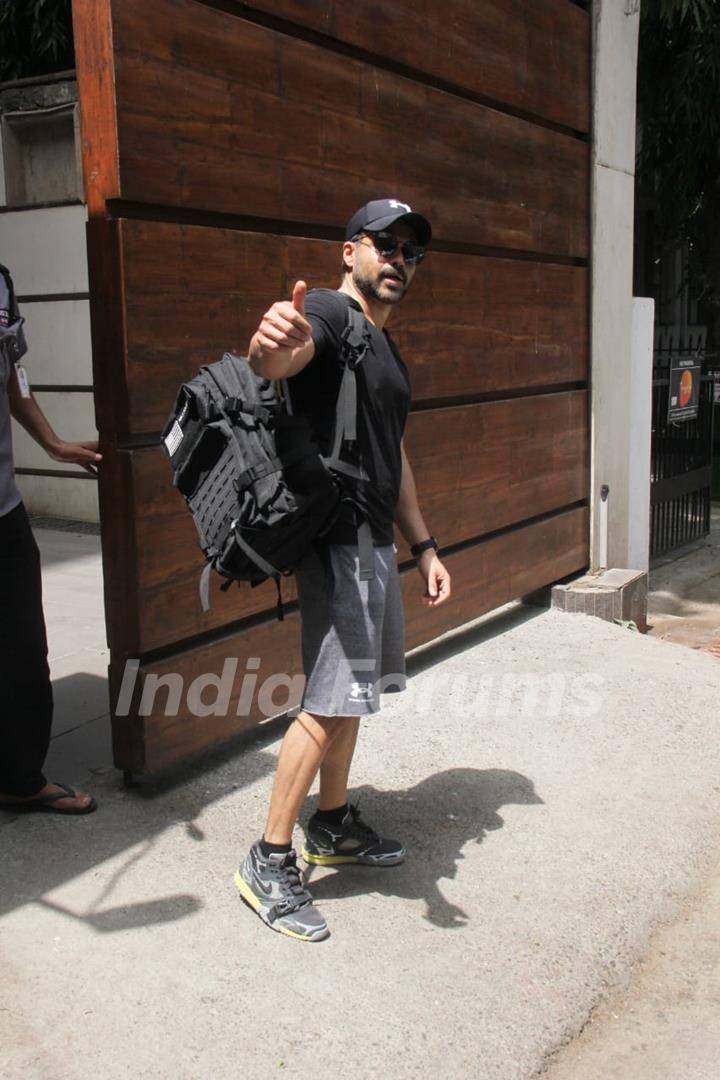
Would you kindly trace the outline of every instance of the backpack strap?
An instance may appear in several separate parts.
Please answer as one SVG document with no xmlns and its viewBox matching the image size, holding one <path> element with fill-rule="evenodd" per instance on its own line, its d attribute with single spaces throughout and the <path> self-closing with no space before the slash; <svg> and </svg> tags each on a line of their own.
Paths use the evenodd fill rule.
<svg viewBox="0 0 720 1080">
<path fill-rule="evenodd" d="M 239 492 L 253 483 L 265 478 L 273 473 L 281 471 L 285 464 L 289 464 L 285 460 L 275 456 L 262 463 L 254 465 L 239 473 L 235 481 L 236 488 Z"/>
<path fill-rule="evenodd" d="M 284 617 L 280 585 L 281 572 L 266 560 L 250 545 L 244 539 L 241 535 L 239 529 L 235 527 L 231 530 L 238 546 L 266 577 L 271 578 L 275 581 L 278 594 L 278 617 L 281 621 Z M 199 595 L 203 612 L 207 612 L 210 607 L 209 591 L 210 573 L 213 568 L 213 562 L 207 562 L 201 574 L 199 586 Z M 229 587 L 232 582 L 227 582 L 220 588 L 225 589 Z"/>
<path fill-rule="evenodd" d="M 367 519 L 363 518 L 357 528 L 358 545 L 359 567 L 359 580 L 369 580 L 373 579 L 375 575 L 374 562 L 374 547 L 372 533 Z"/>
<path fill-rule="evenodd" d="M 248 415 L 260 420 L 263 424 L 268 424 L 271 418 L 271 411 L 261 404 L 249 403 L 236 396 L 226 396 L 220 404 L 213 403 L 210 407 L 208 413 L 208 418 L 212 419 L 213 412 L 228 417 L 234 418 L 240 415 Z"/>
<path fill-rule="evenodd" d="M 367 480 L 368 476 L 364 469 L 355 466 L 341 459 L 343 443 L 354 443 L 357 439 L 357 384 L 356 369 L 363 362 L 369 347 L 369 333 L 364 315 L 350 303 L 347 312 L 347 321 L 341 343 L 341 359 L 343 366 L 343 374 L 337 401 L 333 446 L 330 455 L 322 460 L 333 471 L 354 479 Z M 371 580 L 374 576 L 374 549 L 372 535 L 368 521 L 364 517 L 358 525 L 357 530 L 360 580 Z"/>
<path fill-rule="evenodd" d="M 201 573 L 199 584 L 199 593 L 202 611 L 206 614 L 210 608 L 209 586 L 210 578 L 210 573 L 213 567 L 211 563 L 207 562 Z"/>
<path fill-rule="evenodd" d="M 298 463 L 310 454 L 313 449 L 309 444 L 305 443 L 270 459 L 266 462 L 249 467 L 239 474 L 235 481 L 236 488 L 239 492 L 249 485 L 274 473 Z"/>
<path fill-rule="evenodd" d="M 369 347 L 368 333 L 364 315 L 353 306 L 348 305 L 347 322 L 341 341 L 341 359 L 343 366 L 343 375 L 337 401 L 335 426 L 333 446 L 329 457 L 325 459 L 327 465 L 339 472 L 360 479 L 367 479 L 365 472 L 341 460 L 342 443 L 347 442 L 354 443 L 357 438 L 357 388 L 356 369 L 364 359 Z"/>
</svg>

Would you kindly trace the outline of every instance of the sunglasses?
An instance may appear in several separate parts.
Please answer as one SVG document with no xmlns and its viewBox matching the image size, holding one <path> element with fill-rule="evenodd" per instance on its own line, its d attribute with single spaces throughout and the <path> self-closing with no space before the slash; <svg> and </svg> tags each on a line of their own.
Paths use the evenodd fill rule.
<svg viewBox="0 0 720 1080">
<path fill-rule="evenodd" d="M 390 258 L 399 248 L 405 261 L 409 265 L 415 265 L 420 263 L 425 257 L 427 250 L 425 246 L 411 241 L 403 241 L 393 233 L 388 231 L 371 232 L 367 231 L 362 235 L 367 235 L 375 248 L 382 257 Z"/>
</svg>

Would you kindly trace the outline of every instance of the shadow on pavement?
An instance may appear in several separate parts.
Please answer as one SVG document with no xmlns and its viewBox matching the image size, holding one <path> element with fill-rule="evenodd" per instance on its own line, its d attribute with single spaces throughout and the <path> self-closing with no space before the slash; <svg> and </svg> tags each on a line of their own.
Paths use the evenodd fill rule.
<svg viewBox="0 0 720 1080">
<path fill-rule="evenodd" d="M 109 716 L 109 690 L 107 677 L 90 672 L 79 671 L 54 679 L 52 683 L 53 690 L 54 712 L 52 738 L 57 738 L 63 734 L 89 723 L 102 716 Z"/>
<path fill-rule="evenodd" d="M 211 754 L 163 776 L 149 778 L 127 790 L 122 787 L 119 774 L 108 768 L 92 778 L 91 788 L 101 806 L 97 813 L 69 819 L 47 814 L 21 814 L 0 810 L 0 844 L 3 854 L 3 872 L 0 881 L 0 917 L 26 903 L 40 904 L 91 925 L 101 933 L 185 918 L 203 906 L 200 898 L 187 894 L 174 895 L 114 908 L 99 910 L 121 877 L 151 854 L 159 836 L 168 828 L 180 825 L 190 839 L 202 843 L 206 836 L 196 820 L 207 807 L 274 772 L 275 756 L 262 748 L 276 740 L 286 724 L 283 719 L 243 733 Z M 86 913 L 79 914 L 45 899 L 46 894 L 125 851 L 128 857 Z M 232 764 L 232 777 L 228 776 L 228 764 Z"/>
<path fill-rule="evenodd" d="M 468 914 L 444 897 L 438 886 L 439 879 L 455 877 L 456 863 L 463 858 L 462 849 L 469 842 L 481 844 L 487 832 L 503 828 L 504 822 L 498 811 L 506 804 L 543 804 L 529 778 L 511 770 L 455 768 L 430 776 L 410 789 L 380 792 L 371 786 L 354 789 L 350 797 L 379 831 L 402 842 L 410 855 L 408 862 L 393 869 L 346 865 L 319 878 L 320 868 L 311 867 L 307 876 L 313 896 L 319 903 L 328 898 L 341 898 L 373 892 L 381 895 L 426 900 L 425 918 L 436 926 L 447 929 L 464 926 Z M 304 817 L 309 816 L 314 806 L 308 800 Z"/>
<path fill-rule="evenodd" d="M 44 899 L 33 901 L 38 906 L 91 926 L 98 933 L 110 933 L 179 920 L 195 913 L 203 906 L 198 898 L 184 894 L 175 895 L 138 903 L 79 914 L 57 903 Z"/>
<path fill-rule="evenodd" d="M 61 566 L 63 564 L 71 564 L 71 572 L 81 568 L 86 574 L 91 564 L 95 573 L 100 574 L 100 536 L 92 532 L 83 533 L 61 530 L 40 526 L 35 523 L 36 519 L 31 518 L 31 526 L 41 550 L 41 558 L 43 570 Z"/>
<path fill-rule="evenodd" d="M 280 740 L 289 722 L 282 716 L 240 734 L 197 759 L 160 775 L 142 779 L 127 790 L 107 758 L 108 722 L 104 716 L 54 738 L 48 764 L 66 762 L 93 774 L 87 786 L 100 802 L 100 812 L 68 821 L 58 816 L 0 811 L 0 843 L 3 849 L 3 873 L 0 882 L 0 916 L 30 902 L 82 921 L 102 933 L 179 920 L 196 912 L 204 904 L 198 896 L 178 894 L 103 909 L 117 881 L 134 865 L 150 856 L 159 836 L 170 827 L 181 825 L 189 838 L 202 844 L 206 836 L 196 820 L 207 807 L 274 773 L 277 757 L 265 748 Z M 518 773 L 497 769 L 480 770 L 459 768 L 432 775 L 410 789 L 381 792 L 371 787 L 357 789 L 352 797 L 388 835 L 398 835 L 413 854 L 412 863 L 388 876 L 371 868 L 351 867 L 341 877 L 333 872 L 312 885 L 317 896 L 344 896 L 368 890 L 426 900 L 426 918 L 439 927 L 462 926 L 466 914 L 443 898 L 437 880 L 453 876 L 464 845 L 471 840 L 480 844 L 486 832 L 503 826 L 499 811 L 504 804 L 541 804 L 531 781 Z M 414 654 L 409 669 L 415 673 L 539 615 L 537 609 L 518 605 Z M 80 913 L 46 898 L 48 893 L 125 851 L 128 856 L 87 911 Z M 105 680 L 80 674 L 73 692 L 95 696 Z M 103 754 L 103 767 L 92 768 L 92 759 Z M 309 800 L 302 821 L 309 816 Z"/>
</svg>

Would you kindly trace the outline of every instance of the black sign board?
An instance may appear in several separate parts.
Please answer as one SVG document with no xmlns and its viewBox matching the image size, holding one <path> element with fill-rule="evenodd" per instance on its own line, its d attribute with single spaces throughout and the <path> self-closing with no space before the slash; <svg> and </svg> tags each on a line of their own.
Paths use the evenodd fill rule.
<svg viewBox="0 0 720 1080">
<path fill-rule="evenodd" d="M 700 391 L 702 367 L 694 357 L 673 359 L 670 372 L 668 420 L 674 422 L 689 420 L 697 418 Z"/>
</svg>

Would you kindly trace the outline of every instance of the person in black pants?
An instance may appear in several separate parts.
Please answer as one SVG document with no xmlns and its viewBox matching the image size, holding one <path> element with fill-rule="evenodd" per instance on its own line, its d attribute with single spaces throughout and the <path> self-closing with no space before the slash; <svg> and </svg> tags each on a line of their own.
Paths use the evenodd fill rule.
<svg viewBox="0 0 720 1080">
<path fill-rule="evenodd" d="M 53 708 L 52 690 L 47 657 L 47 641 L 42 605 L 40 558 L 27 513 L 14 480 L 10 416 L 14 417 L 55 461 L 78 464 L 95 473 L 95 463 L 101 461 L 96 442 L 70 443 L 57 437 L 28 387 L 25 373 L 19 362 L 26 349 L 20 316 L 9 272 L 0 265 L 0 808 L 14 812 L 36 810 L 64 814 L 86 814 L 97 808 L 94 798 L 65 784 L 48 783 L 42 770 L 49 745 Z"/>
</svg>

